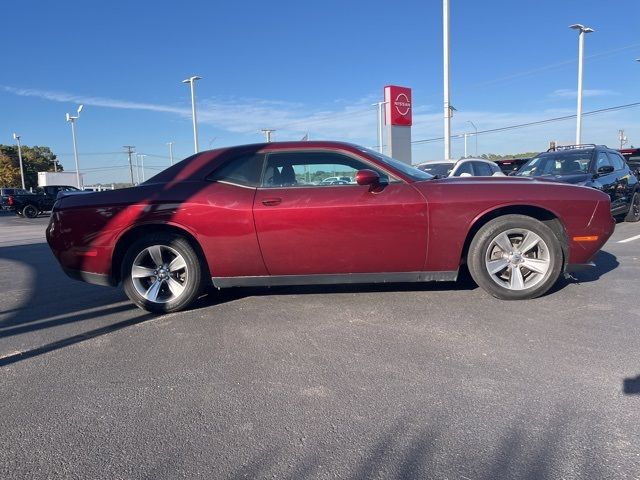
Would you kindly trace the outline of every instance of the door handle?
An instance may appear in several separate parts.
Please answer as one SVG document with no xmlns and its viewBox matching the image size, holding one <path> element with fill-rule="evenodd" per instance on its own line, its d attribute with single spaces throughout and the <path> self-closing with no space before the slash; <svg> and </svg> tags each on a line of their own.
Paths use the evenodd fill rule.
<svg viewBox="0 0 640 480">
<path fill-rule="evenodd" d="M 282 199 L 280 198 L 268 198 L 263 200 L 262 199 L 262 204 L 266 206 L 275 206 L 279 205 L 282 201 Z"/>
</svg>

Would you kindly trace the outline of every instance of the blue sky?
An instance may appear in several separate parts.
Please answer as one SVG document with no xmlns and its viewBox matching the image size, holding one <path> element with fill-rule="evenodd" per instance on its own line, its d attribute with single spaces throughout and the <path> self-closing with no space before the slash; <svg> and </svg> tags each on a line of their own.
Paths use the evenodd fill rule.
<svg viewBox="0 0 640 480">
<path fill-rule="evenodd" d="M 0 143 L 10 144 L 15 130 L 27 145 L 50 145 L 68 171 L 74 169 L 70 128 L 63 118 L 81 103 L 86 105 L 77 126 L 81 170 L 86 171 L 85 183 L 124 181 L 129 177 L 122 145 L 131 144 L 147 155 L 146 164 L 157 169 L 169 164 L 166 142 L 173 141 L 176 159 L 192 153 L 189 90 L 180 80 L 196 73 L 204 78 L 197 85 L 201 149 L 261 141 L 260 128 L 276 128 L 275 140 L 299 139 L 309 131 L 310 138 L 348 140 L 368 146 L 376 145 L 376 111 L 370 104 L 380 100 L 385 84 L 405 85 L 413 88 L 414 115 L 413 140 L 442 137 L 442 3 L 438 0 L 407 0 L 400 2 L 325 0 L 321 1 L 271 2 L 66 1 L 62 2 L 24 0 L 3 8 L 3 67 L 0 71 Z M 452 125 L 453 134 L 473 131 L 469 119 L 481 130 L 575 114 L 577 35 L 568 25 L 580 22 L 597 30 L 586 38 L 584 111 L 640 101 L 640 28 L 640 1 L 628 0 L 615 2 L 538 0 L 534 2 L 495 0 L 481 2 L 451 0 L 451 101 L 457 109 Z M 574 138 L 575 120 L 478 136 L 478 153 L 511 153 L 543 150 L 551 139 L 569 143 Z M 583 141 L 617 145 L 617 129 L 624 128 L 631 143 L 640 144 L 640 107 L 584 118 Z M 443 157 L 442 141 L 413 145 L 413 162 Z M 454 138 L 453 153 L 457 158 L 463 154 L 463 141 Z"/>
</svg>

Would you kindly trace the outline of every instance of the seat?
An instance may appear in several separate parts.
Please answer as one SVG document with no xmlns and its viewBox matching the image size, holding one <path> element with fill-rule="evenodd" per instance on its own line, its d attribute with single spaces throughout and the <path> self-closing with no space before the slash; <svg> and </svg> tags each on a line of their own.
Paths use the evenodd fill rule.
<svg viewBox="0 0 640 480">
<path fill-rule="evenodd" d="M 277 169 L 272 166 L 268 166 L 265 170 L 264 179 L 264 183 L 263 181 L 264 186 L 281 186 L 281 174 Z"/>
<path fill-rule="evenodd" d="M 280 173 L 280 181 L 282 185 L 297 185 L 295 173 L 293 167 L 290 165 L 284 165 Z"/>
</svg>

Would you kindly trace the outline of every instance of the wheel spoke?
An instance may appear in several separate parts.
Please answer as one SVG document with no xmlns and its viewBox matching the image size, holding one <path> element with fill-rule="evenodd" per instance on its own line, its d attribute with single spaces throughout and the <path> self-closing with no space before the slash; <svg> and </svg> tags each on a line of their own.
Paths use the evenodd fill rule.
<svg viewBox="0 0 640 480">
<path fill-rule="evenodd" d="M 152 246 L 147 249 L 155 265 L 158 267 L 162 266 L 163 262 L 162 257 L 161 247 L 159 245 L 156 245 Z"/>
<path fill-rule="evenodd" d="M 524 279 L 521 272 L 519 267 L 515 265 L 515 267 L 511 269 L 510 289 L 515 290 L 520 290 L 524 289 Z"/>
<path fill-rule="evenodd" d="M 143 267 L 138 265 L 133 265 L 131 276 L 134 278 L 146 278 L 154 276 L 156 276 L 156 272 L 152 269 L 151 268 Z"/>
<path fill-rule="evenodd" d="M 171 272 L 175 272 L 183 269 L 186 268 L 186 263 L 182 256 L 178 255 L 174 259 L 168 266 L 169 271 Z"/>
<path fill-rule="evenodd" d="M 513 246 L 507 234 L 503 232 L 503 233 L 500 234 L 493 240 L 503 253 L 509 253 L 513 250 Z"/>
<path fill-rule="evenodd" d="M 486 262 L 487 269 L 491 275 L 498 273 L 506 268 L 509 263 L 508 259 L 502 258 L 494 260 Z"/>
<path fill-rule="evenodd" d="M 156 302 L 159 294 L 162 283 L 161 281 L 155 280 L 151 285 L 144 295 L 147 300 L 154 302 Z"/>
<path fill-rule="evenodd" d="M 532 249 L 540 242 L 541 238 L 536 234 L 530 231 L 529 230 L 523 239 L 522 242 L 518 248 L 518 249 L 523 255 Z"/>
<path fill-rule="evenodd" d="M 546 274 L 549 268 L 549 261 L 547 260 L 534 259 L 530 258 L 525 258 L 521 265 L 532 271 L 543 275 Z"/>
<path fill-rule="evenodd" d="M 167 284 L 170 290 L 175 297 L 176 297 L 180 296 L 183 292 L 185 288 L 185 287 L 176 280 L 175 279 L 170 277 L 167 281 Z"/>
</svg>

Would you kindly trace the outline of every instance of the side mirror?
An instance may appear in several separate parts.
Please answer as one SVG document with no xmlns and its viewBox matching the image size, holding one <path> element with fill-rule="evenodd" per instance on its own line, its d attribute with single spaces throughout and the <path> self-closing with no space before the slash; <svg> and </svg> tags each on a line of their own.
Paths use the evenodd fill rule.
<svg viewBox="0 0 640 480">
<path fill-rule="evenodd" d="M 599 175 L 603 175 L 611 173 L 614 171 L 614 167 L 610 165 L 604 165 L 606 166 L 599 167 L 597 171 L 598 176 Z"/>
<path fill-rule="evenodd" d="M 364 185 L 375 186 L 380 184 L 380 177 L 378 173 L 372 170 L 368 169 L 364 169 L 357 171 L 355 178 L 357 185 Z"/>
</svg>

